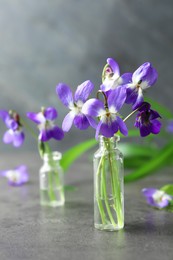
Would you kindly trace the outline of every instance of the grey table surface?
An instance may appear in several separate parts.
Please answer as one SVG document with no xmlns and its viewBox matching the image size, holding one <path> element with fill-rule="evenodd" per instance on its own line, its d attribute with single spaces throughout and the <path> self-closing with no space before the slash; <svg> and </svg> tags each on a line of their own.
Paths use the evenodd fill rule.
<svg viewBox="0 0 173 260">
<path fill-rule="evenodd" d="M 171 174 L 166 174 L 165 171 L 140 181 L 131 184 L 125 185 L 125 226 L 124 230 L 117 232 L 108 232 L 95 230 L 93 226 L 93 190 L 92 167 L 91 163 L 83 157 L 74 164 L 66 176 L 66 183 L 76 186 L 76 191 L 66 192 L 66 203 L 64 207 L 54 208 L 40 207 L 39 202 L 38 173 L 41 162 L 37 154 L 30 153 L 1 155 L 0 165 L 1 169 L 13 167 L 22 162 L 28 164 L 30 171 L 30 181 L 27 185 L 20 187 L 9 187 L 5 179 L 0 179 L 0 260 L 34 260 L 39 259 L 43 260 L 66 259 L 82 260 L 89 259 L 119 259 L 117 260 L 126 259 L 173 259 L 173 222 L 172 213 L 168 212 L 155 210 L 148 206 L 146 204 L 140 193 L 141 188 L 153 186 L 158 187 L 170 182 L 172 178 Z"/>
</svg>

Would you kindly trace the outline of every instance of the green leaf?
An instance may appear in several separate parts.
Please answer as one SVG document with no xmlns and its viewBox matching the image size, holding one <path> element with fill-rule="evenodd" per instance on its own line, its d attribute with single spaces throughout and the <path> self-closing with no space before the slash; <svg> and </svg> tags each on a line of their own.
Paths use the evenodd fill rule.
<svg viewBox="0 0 173 260">
<path fill-rule="evenodd" d="M 170 195 L 173 196 L 173 184 L 169 184 L 164 186 L 159 190 L 161 190 Z"/>
<path fill-rule="evenodd" d="M 154 155 L 157 151 L 157 149 L 156 148 L 151 146 L 152 145 L 142 145 L 131 143 L 122 143 L 118 144 L 118 146 L 120 150 L 123 154 L 125 158 L 130 157 L 136 157 L 134 156 L 140 157 L 138 156 L 145 157 L 149 157 L 149 158 Z"/>
<path fill-rule="evenodd" d="M 136 180 L 147 176 L 153 173 L 165 164 L 170 156 L 171 155 L 173 155 L 173 139 L 171 139 L 170 142 L 157 153 L 156 154 L 152 159 L 146 161 L 146 163 L 144 164 L 138 169 L 130 174 L 126 175 L 125 178 L 125 182 L 131 182 Z"/>
<path fill-rule="evenodd" d="M 133 156 L 135 157 L 130 157 L 124 158 L 124 165 L 125 169 L 129 169 L 134 170 L 141 167 L 146 161 L 146 157 L 139 157 Z M 147 159 L 149 159 L 153 158 L 151 157 L 149 158 Z"/>
<path fill-rule="evenodd" d="M 68 168 L 69 168 L 72 163 L 77 159 L 85 152 L 93 147 L 97 144 L 97 141 L 95 139 L 91 139 L 79 144 L 78 144 L 75 146 L 74 146 L 63 154 L 61 161 L 61 165 L 65 172 Z"/>
<path fill-rule="evenodd" d="M 173 113 L 168 109 L 164 106 L 157 102 L 149 98 L 147 98 L 144 100 L 148 102 L 152 105 L 152 109 L 157 110 L 157 111 L 162 117 L 166 117 L 168 119 L 173 119 Z"/>
<path fill-rule="evenodd" d="M 139 137 L 140 136 L 139 131 L 138 129 L 130 129 L 128 132 L 128 137 Z M 125 136 L 119 132 L 118 131 L 118 134 L 121 138 L 125 138 Z"/>
</svg>

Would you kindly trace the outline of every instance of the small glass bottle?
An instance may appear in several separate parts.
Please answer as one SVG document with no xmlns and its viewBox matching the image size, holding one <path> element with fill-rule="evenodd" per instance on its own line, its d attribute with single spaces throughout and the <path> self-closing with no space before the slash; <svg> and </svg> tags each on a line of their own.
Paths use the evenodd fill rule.
<svg viewBox="0 0 173 260">
<path fill-rule="evenodd" d="M 43 165 L 40 170 L 40 201 L 41 205 L 55 207 L 64 205 L 65 200 L 64 193 L 63 175 L 63 171 L 60 165 L 60 161 L 62 156 L 61 153 L 57 152 L 54 152 L 50 153 L 45 153 L 43 157 L 43 161 L 44 161 Z"/>
<path fill-rule="evenodd" d="M 117 136 L 110 138 L 106 138 L 102 136 L 99 136 L 99 141 L 100 147 L 94 155 L 94 217 L 94 222 L 95 228 L 102 230 L 114 231 L 122 229 L 124 226 L 124 175 L 123 156 L 121 152 L 117 149 L 117 142 L 121 139 Z"/>
</svg>

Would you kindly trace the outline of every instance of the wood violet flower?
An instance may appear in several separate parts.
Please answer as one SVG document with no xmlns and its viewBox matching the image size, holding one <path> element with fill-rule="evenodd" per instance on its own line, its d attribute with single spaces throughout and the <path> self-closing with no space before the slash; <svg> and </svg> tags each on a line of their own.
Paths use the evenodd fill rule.
<svg viewBox="0 0 173 260">
<path fill-rule="evenodd" d="M 121 76 L 120 75 L 120 71 L 118 63 L 113 59 L 108 57 L 106 66 L 104 67 L 102 77 L 103 83 L 100 87 L 102 91 L 106 91 L 106 92 L 110 90 L 114 90 L 116 88 L 121 85 L 126 84 L 131 82 L 132 74 L 133 73 L 126 73 Z"/>
<path fill-rule="evenodd" d="M 28 182 L 29 178 L 28 170 L 26 166 L 25 165 L 21 165 L 16 168 L 11 170 L 8 170 L 0 172 L 0 175 L 6 177 L 8 180 L 9 185 L 14 186 L 20 186 Z"/>
<path fill-rule="evenodd" d="M 55 108 L 51 107 L 47 107 L 49 108 L 42 108 L 42 111 L 38 113 L 30 112 L 27 113 L 27 117 L 31 120 L 36 123 L 39 129 L 40 133 L 39 132 L 39 137 L 38 139 L 43 142 L 45 142 L 53 138 L 57 140 L 60 140 L 64 138 L 64 133 L 61 128 L 60 128 L 54 124 L 54 120 L 57 118 L 58 114 Z"/>
<path fill-rule="evenodd" d="M 12 143 L 14 147 L 19 147 L 23 144 L 25 137 L 23 130 L 22 124 L 21 124 L 19 115 L 14 111 L 12 111 L 10 110 L 9 112 L 5 110 L 0 110 L 0 117 L 3 121 L 8 129 L 5 133 L 3 137 L 3 142 L 7 144 L 8 144 Z"/>
<path fill-rule="evenodd" d="M 87 101 L 84 105 L 82 109 L 82 112 L 90 116 L 98 117 L 100 121 L 99 122 L 96 129 L 96 138 L 97 140 L 99 134 L 103 135 L 103 136 L 108 138 L 113 137 L 115 133 L 119 130 L 120 130 L 122 134 L 126 136 L 128 132 L 126 125 L 123 121 L 118 115 L 118 111 L 120 110 L 124 103 L 126 99 L 126 89 L 121 87 L 118 88 L 112 91 L 106 100 L 106 104 L 104 104 L 101 100 L 97 99 L 91 99 Z"/>
<path fill-rule="evenodd" d="M 133 104 L 133 109 L 135 109 L 140 106 L 143 101 L 143 91 L 153 85 L 154 85 L 157 80 L 158 76 L 156 69 L 152 67 L 151 63 L 147 62 L 143 64 L 133 73 L 132 78 L 132 82 L 126 85 L 127 91 L 127 96 L 126 103 L 129 104 Z"/>
<path fill-rule="evenodd" d="M 83 130 L 87 129 L 90 125 L 94 125 L 94 121 L 90 117 L 85 115 L 85 114 L 82 110 L 83 106 L 87 100 L 94 87 L 93 83 L 89 80 L 82 83 L 82 84 L 78 86 L 73 98 L 73 96 L 72 92 L 70 88 L 70 87 L 63 83 L 59 83 L 57 87 L 56 88 L 56 92 L 58 95 L 61 101 L 64 105 L 70 109 L 70 111 L 66 116 L 63 121 L 62 126 L 63 131 L 68 132 L 72 126 L 73 122 L 78 129 Z"/>
<path fill-rule="evenodd" d="M 173 199 L 172 196 L 171 196 L 164 192 L 164 191 L 152 188 L 144 188 L 142 191 L 142 192 L 146 199 L 148 204 L 152 206 L 160 209 L 169 206 L 170 202 Z"/>
<path fill-rule="evenodd" d="M 161 126 L 161 122 L 156 118 L 161 118 L 161 117 L 158 113 L 158 112 L 151 109 L 150 110 L 151 105 L 149 103 L 145 102 L 144 102 L 138 110 L 139 110 L 139 112 L 136 117 L 136 120 L 134 126 L 140 129 L 140 133 L 141 137 L 144 137 L 150 134 L 150 133 L 154 134 L 158 134 L 160 132 Z"/>
</svg>

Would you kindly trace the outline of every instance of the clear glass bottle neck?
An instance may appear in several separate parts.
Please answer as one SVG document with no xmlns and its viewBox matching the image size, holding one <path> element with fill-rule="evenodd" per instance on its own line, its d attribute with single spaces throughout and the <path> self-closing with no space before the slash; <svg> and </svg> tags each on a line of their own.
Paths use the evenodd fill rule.
<svg viewBox="0 0 173 260">
<path fill-rule="evenodd" d="M 99 136 L 99 144 L 100 148 L 102 148 L 113 149 L 117 147 L 117 144 L 120 139 L 121 138 L 117 135 L 114 136 L 110 138 L 107 138 L 103 136 Z"/>
<path fill-rule="evenodd" d="M 61 160 L 62 156 L 63 155 L 59 152 L 55 151 L 56 152 L 46 153 L 44 154 L 43 159 L 45 163 L 53 162 L 57 162 Z"/>
</svg>

